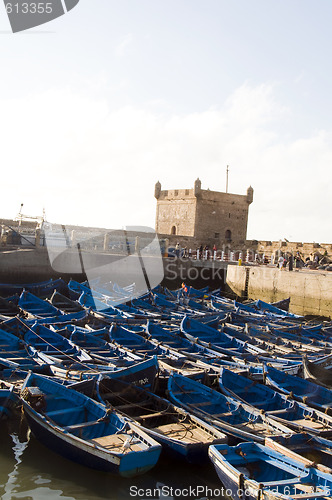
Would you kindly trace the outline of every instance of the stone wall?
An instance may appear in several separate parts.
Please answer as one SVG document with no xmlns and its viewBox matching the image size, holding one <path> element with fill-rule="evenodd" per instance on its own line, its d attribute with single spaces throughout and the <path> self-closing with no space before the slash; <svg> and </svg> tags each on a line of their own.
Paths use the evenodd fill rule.
<svg viewBox="0 0 332 500">
<path fill-rule="evenodd" d="M 280 253 L 293 253 L 294 256 L 298 251 L 304 259 L 313 255 L 317 253 L 323 256 L 324 254 L 332 256 L 332 243 L 324 243 L 292 242 L 287 241 L 283 240 L 275 241 L 264 241 L 248 240 L 246 243 L 247 247 L 251 249 L 255 252 L 261 255 L 264 254 L 269 257 L 272 255 L 276 255 Z"/>
<path fill-rule="evenodd" d="M 332 317 L 332 272 L 303 270 L 290 272 L 283 270 L 281 271 L 275 267 L 259 266 L 228 266 L 226 282 L 231 291 L 240 296 L 246 291 L 250 299 L 259 299 L 269 302 L 274 302 L 290 297 L 290 311 L 297 314 L 304 315 L 315 315 L 327 317 Z"/>
<path fill-rule="evenodd" d="M 234 244 L 243 244 L 246 238 L 248 215 L 248 204 L 246 196 L 202 190 L 197 202 L 197 212 L 195 230 L 195 237 L 204 241 L 208 239 L 214 239 L 217 245 L 223 242 L 231 242 Z"/>
<path fill-rule="evenodd" d="M 180 235 L 193 237 L 195 234 L 196 209 L 197 199 L 194 195 L 193 189 L 189 190 L 183 190 L 161 191 L 157 204 L 156 215 L 156 231 L 159 233 Z"/>
</svg>

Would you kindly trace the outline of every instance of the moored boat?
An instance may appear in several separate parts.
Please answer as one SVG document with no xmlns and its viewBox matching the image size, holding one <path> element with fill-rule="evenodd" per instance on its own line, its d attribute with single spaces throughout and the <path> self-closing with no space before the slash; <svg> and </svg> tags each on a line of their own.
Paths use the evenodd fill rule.
<svg viewBox="0 0 332 500">
<path fill-rule="evenodd" d="M 168 397 L 175 404 L 196 415 L 200 418 L 237 439 L 263 442 L 266 435 L 276 435 L 292 433 L 290 429 L 280 423 L 273 420 L 248 405 L 241 403 L 189 378 L 174 373 L 169 377 L 168 386 Z"/>
<path fill-rule="evenodd" d="M 270 366 L 265 366 L 264 371 L 265 383 L 285 394 L 289 394 L 293 398 L 318 409 L 322 411 L 331 412 L 332 408 L 332 390 L 326 388 L 308 380 L 292 375 L 290 375 L 283 371 L 281 371 Z"/>
<path fill-rule="evenodd" d="M 32 431 L 36 438 L 49 448 L 67 458 L 86 466 L 108 472 L 116 473 L 125 477 L 130 477 L 141 474 L 149 470 L 157 463 L 161 450 L 161 446 L 138 427 L 118 415 L 101 404 L 84 395 L 46 378 L 30 373 L 26 379 L 22 388 L 21 397 L 25 414 Z"/>
<path fill-rule="evenodd" d="M 257 443 L 248 442 L 239 444 L 235 448 L 227 445 L 218 445 L 209 447 L 209 455 L 212 462 L 220 479 L 234 500 L 282 500 L 311 500 L 322 499 L 326 500 L 331 498 L 332 484 L 332 475 L 320 471 L 313 467 L 307 467 L 302 463 Z"/>
<path fill-rule="evenodd" d="M 190 463 L 202 463 L 208 461 L 208 447 L 212 444 L 227 443 L 227 436 L 200 419 L 175 406 L 168 401 L 142 388 L 129 383 L 114 379 L 105 375 L 101 375 L 97 378 L 75 384 L 70 387 L 90 395 L 131 419 L 153 438 L 162 445 L 165 452 L 169 457 L 184 460 Z"/>
<path fill-rule="evenodd" d="M 249 404 L 269 417 L 298 432 L 307 432 L 313 434 L 318 434 L 330 438 L 332 435 L 332 416 L 326 414 L 310 407 L 304 404 L 291 399 L 287 396 L 275 391 L 271 388 L 230 371 L 221 367 L 219 381 L 219 387 L 224 394 L 234 397 Z"/>
</svg>

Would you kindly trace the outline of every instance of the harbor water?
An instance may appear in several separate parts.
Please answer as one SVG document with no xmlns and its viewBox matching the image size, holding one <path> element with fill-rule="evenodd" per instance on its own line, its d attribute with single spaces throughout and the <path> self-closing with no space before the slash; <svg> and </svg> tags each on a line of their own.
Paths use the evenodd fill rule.
<svg viewBox="0 0 332 500">
<path fill-rule="evenodd" d="M 162 458 L 154 469 L 144 475 L 128 479 L 89 469 L 74 463 L 49 450 L 33 437 L 27 427 L 24 416 L 0 422 L 0 500 L 123 500 L 138 499 L 142 500 L 153 499 L 174 500 L 179 499 L 204 500 L 227 499 L 212 464 L 200 466 L 168 461 Z"/>
</svg>

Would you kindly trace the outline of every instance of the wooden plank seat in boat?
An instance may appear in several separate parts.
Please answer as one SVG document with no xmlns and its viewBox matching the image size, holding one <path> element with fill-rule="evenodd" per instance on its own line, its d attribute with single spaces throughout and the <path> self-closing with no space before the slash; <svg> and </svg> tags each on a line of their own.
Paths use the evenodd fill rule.
<svg viewBox="0 0 332 500">
<path fill-rule="evenodd" d="M 145 346 L 146 349 L 146 344 L 142 343 L 138 344 L 132 344 L 124 345 L 124 347 L 131 349 L 136 349 L 141 348 Z"/>
<path fill-rule="evenodd" d="M 133 417 L 136 418 L 134 419 L 139 421 L 151 418 L 162 416 L 169 415 L 169 414 L 168 410 L 164 410 L 162 411 L 151 413 L 143 414 Z"/>
<path fill-rule="evenodd" d="M 103 399 L 107 399 L 113 397 L 124 396 L 125 398 L 125 392 L 123 391 L 120 391 L 116 392 L 109 392 L 105 393 L 101 392 L 101 395 Z"/>
<path fill-rule="evenodd" d="M 12 347 L 10 346 L 5 346 L 1 345 L 0 347 L 1 349 L 5 349 L 5 354 L 23 354 L 21 353 L 26 351 L 22 349 L 20 350 L 14 349 L 16 350 L 8 350 L 7 347 Z"/>
<path fill-rule="evenodd" d="M 252 406 L 257 407 L 264 404 L 265 405 L 269 403 L 269 400 L 264 400 L 260 401 L 257 401 L 256 403 L 256 401 L 245 403 Z"/>
<path fill-rule="evenodd" d="M 146 401 L 134 403 L 128 403 L 119 405 L 115 405 L 116 410 L 118 410 L 122 411 L 126 409 L 138 407 L 137 408 L 143 407 L 142 406 L 147 404 L 149 401 L 150 400 L 146 400 Z"/>
<path fill-rule="evenodd" d="M 81 346 L 83 348 L 91 354 L 97 353 L 98 354 L 109 354 L 111 351 L 108 349 L 99 349 L 98 347 L 94 347 L 84 346 L 85 345 Z"/>
<path fill-rule="evenodd" d="M 180 352 L 182 351 L 186 351 L 186 352 L 188 351 L 188 347 L 176 347 L 175 350 Z M 168 347 L 172 347 L 172 344 L 165 344 L 163 345 L 166 349 Z"/>
<path fill-rule="evenodd" d="M 20 362 L 24 361 L 29 362 L 33 362 L 33 361 L 32 357 L 31 359 L 26 357 L 6 357 L 5 359 L 9 360 L 7 361 Z"/>
<path fill-rule="evenodd" d="M 317 490 L 313 492 L 313 487 L 309 485 L 299 483 L 297 478 L 290 478 L 292 479 L 278 481 L 264 482 L 264 486 L 270 486 L 268 485 L 274 486 L 278 485 L 278 487 L 283 486 L 292 486 L 298 490 L 302 490 L 302 493 L 296 494 L 292 494 L 292 499 L 299 499 L 304 500 L 303 494 L 306 493 L 305 500 L 313 499 L 319 497 L 324 499 L 328 499 L 327 492 Z"/>
<path fill-rule="evenodd" d="M 210 415 L 214 418 L 217 418 L 230 416 L 233 414 L 230 412 L 223 412 L 225 413 L 214 414 Z"/>
<path fill-rule="evenodd" d="M 331 428 L 325 425 L 324 422 L 317 421 L 313 421 L 309 419 L 300 419 L 298 420 L 290 421 L 290 423 L 294 423 L 301 426 L 305 427 L 309 427 L 312 429 L 325 429 L 330 430 Z"/>
<path fill-rule="evenodd" d="M 188 406 L 191 406 L 195 408 L 196 407 L 207 406 L 215 404 L 215 402 L 211 401 L 201 401 L 203 402 L 192 403 L 188 403 Z"/>
<path fill-rule="evenodd" d="M 92 420 L 94 421 L 83 422 L 67 426 L 64 426 L 64 429 L 68 431 L 76 430 L 81 429 L 93 426 L 101 423 L 100 422 L 99 420 Z"/>
<path fill-rule="evenodd" d="M 121 453 L 133 451 L 138 451 L 142 450 L 142 445 L 136 438 L 130 439 L 129 434 L 120 433 L 116 433 L 118 434 L 113 434 L 96 438 L 90 439 L 89 441 L 94 443 L 94 444 L 105 448 L 110 450 L 121 451 Z M 124 444 L 128 441 L 128 448 L 124 448 Z"/>
<path fill-rule="evenodd" d="M 331 496 L 327 496 L 326 492 L 319 491 L 313 492 L 309 492 L 304 490 L 305 495 L 306 493 L 305 500 L 315 499 L 316 498 L 321 498 L 324 500 L 330 500 Z M 303 493 L 300 494 L 299 494 L 292 495 L 292 499 L 296 500 L 297 499 L 304 500 Z M 296 485 L 297 489 L 303 489 L 297 486 L 299 485 Z"/>
<path fill-rule="evenodd" d="M 209 443 L 213 441 L 214 437 L 199 427 L 194 427 L 189 424 L 173 423 L 169 423 L 156 427 L 151 430 L 167 436 L 174 439 L 178 439 L 184 442 L 193 443 L 199 442 L 202 443 Z"/>
</svg>

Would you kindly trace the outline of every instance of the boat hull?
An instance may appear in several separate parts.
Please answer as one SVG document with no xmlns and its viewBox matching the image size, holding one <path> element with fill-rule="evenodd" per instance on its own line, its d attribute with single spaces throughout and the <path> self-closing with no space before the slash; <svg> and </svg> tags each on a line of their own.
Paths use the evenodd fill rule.
<svg viewBox="0 0 332 500">
<path fill-rule="evenodd" d="M 23 400 L 24 409 L 27 420 L 33 435 L 44 445 L 53 451 L 70 460 L 93 469 L 120 475 L 124 477 L 131 477 L 145 473 L 155 465 L 159 457 L 161 450 L 159 447 L 153 448 L 140 457 L 138 466 L 137 459 L 131 454 L 120 456 L 98 449 L 84 441 L 68 433 L 64 433 L 60 427 L 46 424 Z"/>
</svg>

